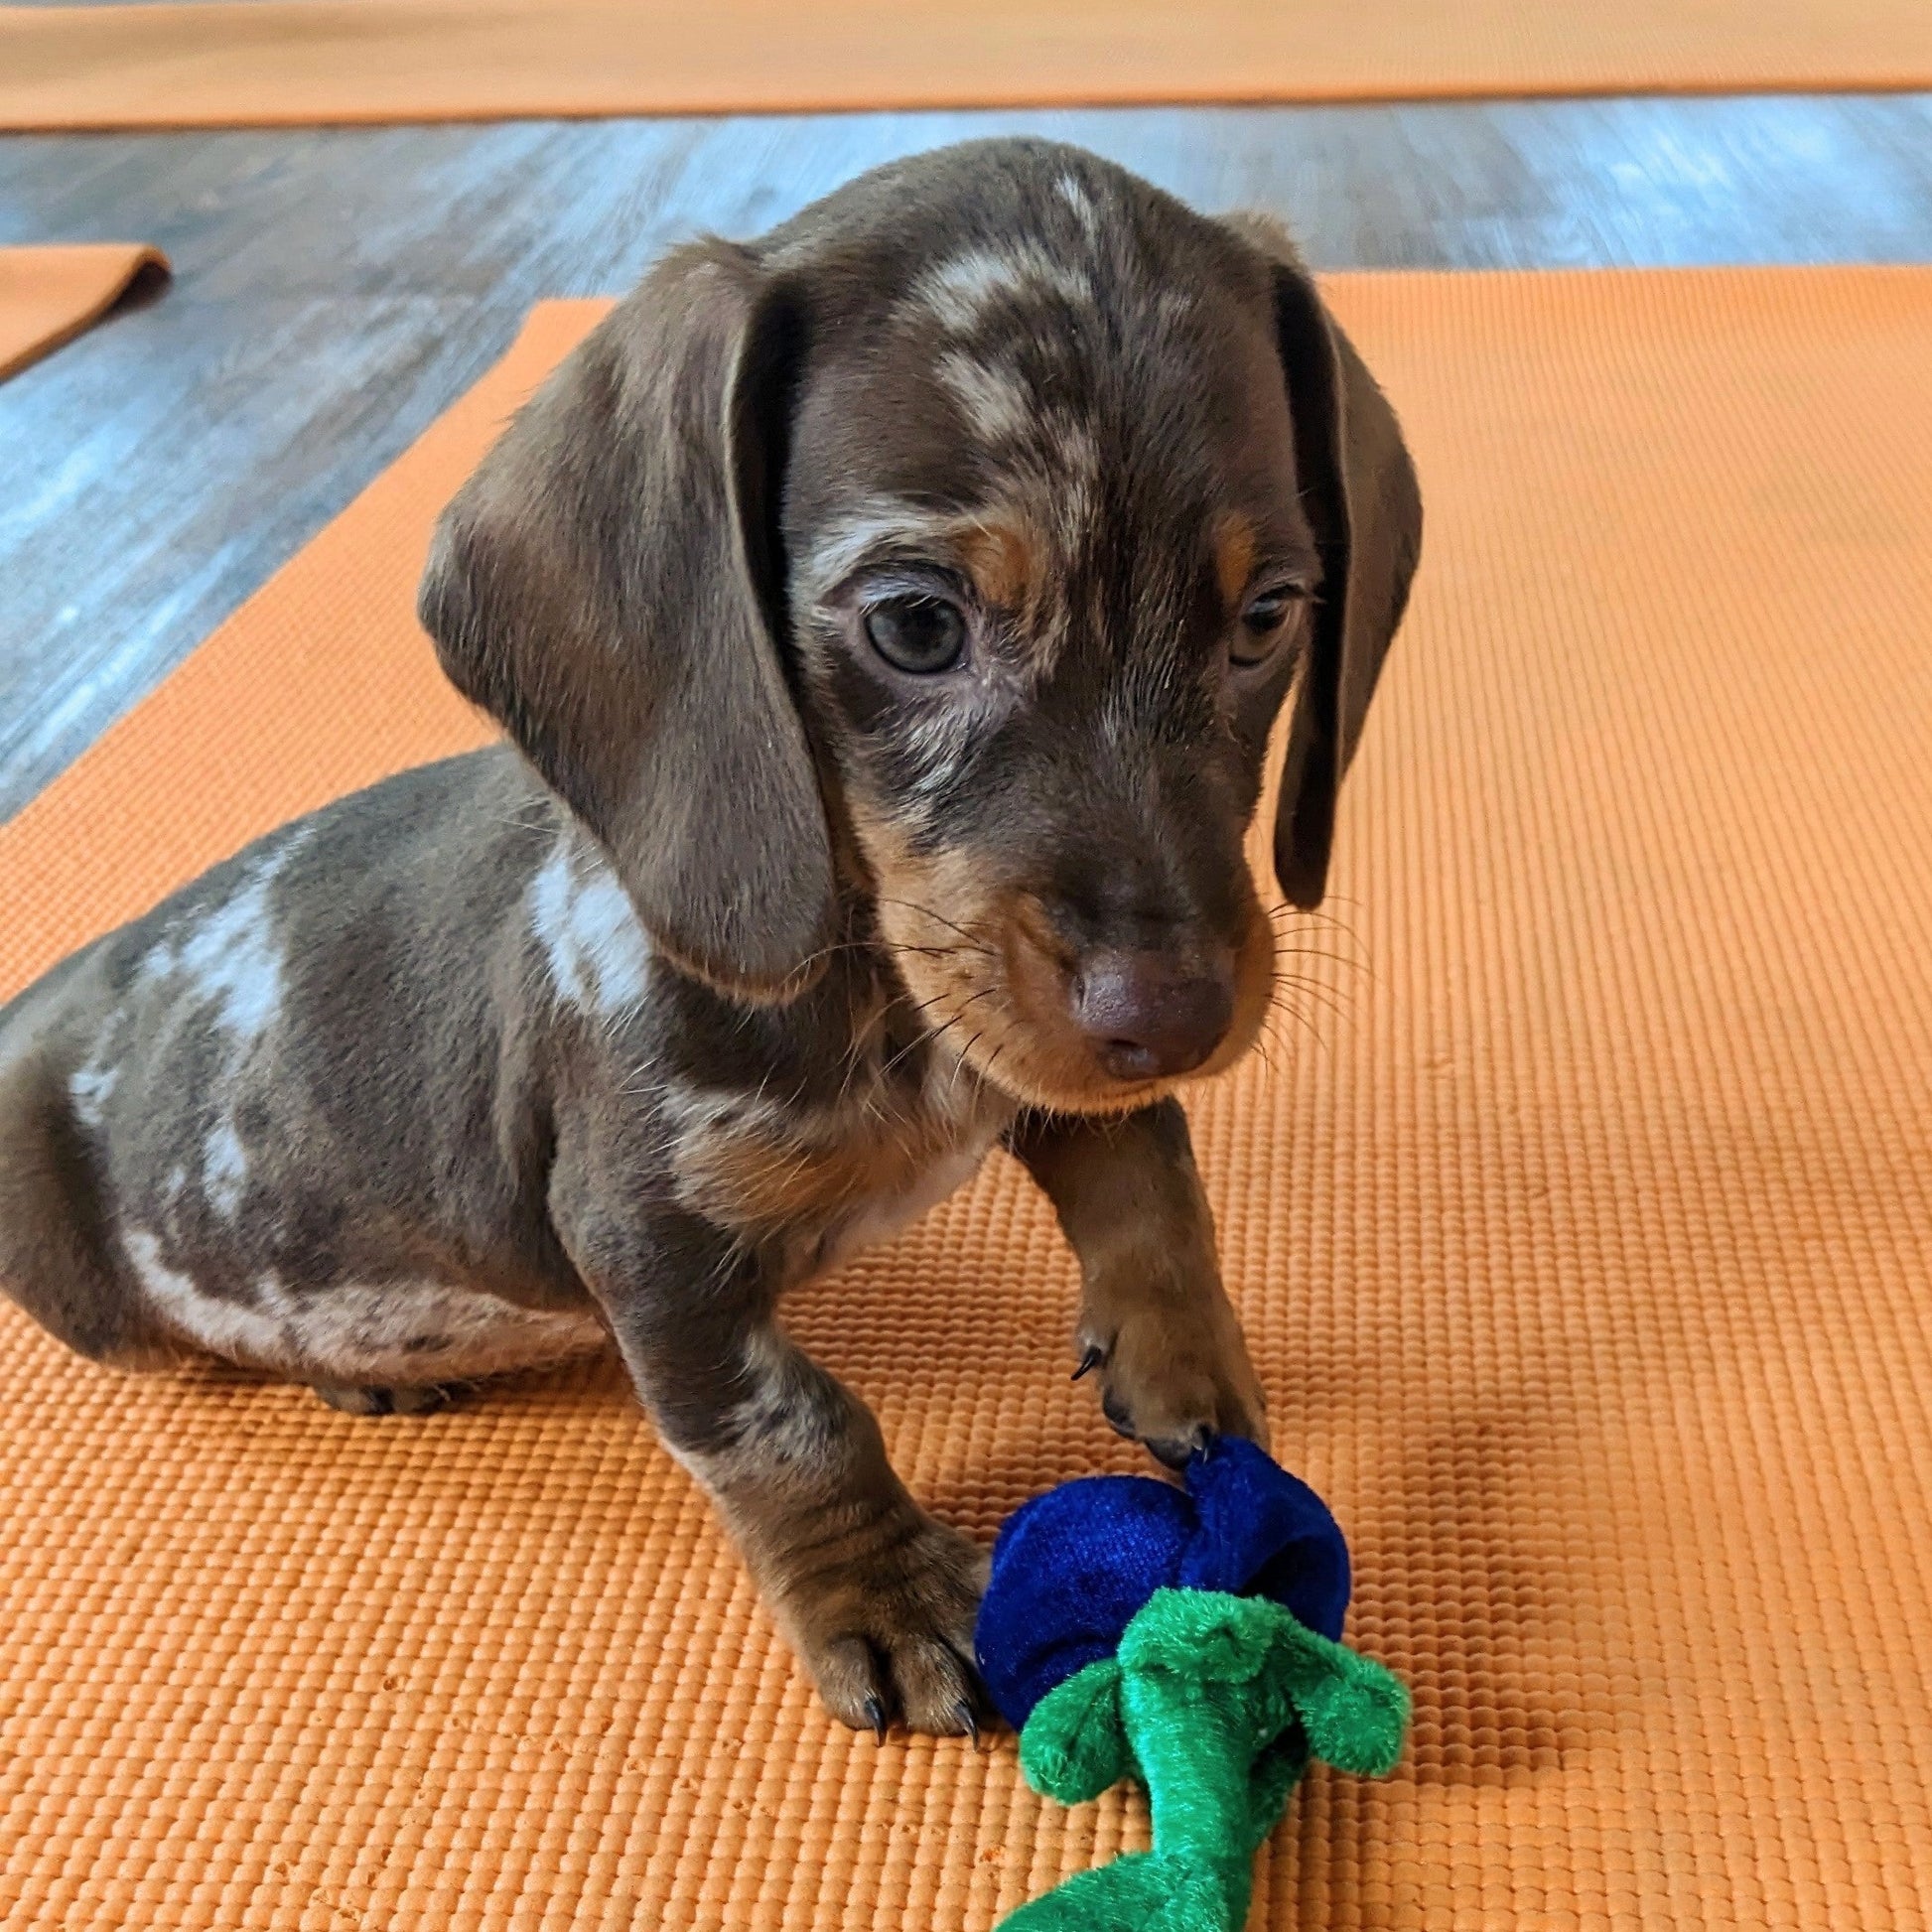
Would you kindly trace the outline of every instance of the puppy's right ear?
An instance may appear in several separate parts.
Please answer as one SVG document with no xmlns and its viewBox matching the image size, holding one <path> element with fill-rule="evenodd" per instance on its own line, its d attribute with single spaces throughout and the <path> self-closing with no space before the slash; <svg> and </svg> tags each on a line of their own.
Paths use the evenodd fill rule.
<svg viewBox="0 0 1932 1932">
<path fill-rule="evenodd" d="M 651 939 L 676 963 L 726 992 L 769 999 L 798 989 L 829 938 L 833 914 L 832 853 L 810 750 L 780 654 L 785 601 L 776 509 L 791 401 L 804 336 L 803 303 L 742 248 L 711 240 L 674 251 L 574 352 L 517 417 L 442 516 L 419 595 L 419 613 L 455 685 L 498 720 L 540 773 L 603 843 Z"/>
</svg>

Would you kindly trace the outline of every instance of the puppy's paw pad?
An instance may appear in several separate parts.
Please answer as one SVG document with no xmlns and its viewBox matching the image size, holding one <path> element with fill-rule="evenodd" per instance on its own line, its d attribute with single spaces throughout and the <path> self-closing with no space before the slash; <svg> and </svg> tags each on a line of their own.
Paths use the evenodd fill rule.
<svg viewBox="0 0 1932 1932">
<path fill-rule="evenodd" d="M 973 1660 L 973 1629 L 988 1568 L 987 1555 L 967 1539 L 927 1518 L 909 1538 L 795 1587 L 784 1607 L 785 1620 L 830 1712 L 843 1723 L 884 1735 L 896 1718 L 917 1732 L 976 1736 L 986 1705 Z"/>
</svg>

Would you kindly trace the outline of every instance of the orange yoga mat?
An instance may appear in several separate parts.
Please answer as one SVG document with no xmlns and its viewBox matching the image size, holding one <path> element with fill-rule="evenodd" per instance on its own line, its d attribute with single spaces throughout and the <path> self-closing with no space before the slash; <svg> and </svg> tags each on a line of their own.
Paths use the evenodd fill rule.
<svg viewBox="0 0 1932 1932">
<path fill-rule="evenodd" d="M 820 0 L 786 6 L 767 0 L 214 0 L 204 4 L 0 8 L 0 126 L 18 128 L 181 126 L 899 107 L 1201 101 L 1275 101 L 1535 94 L 1906 88 L 1932 86 L 1932 8 L 1923 0 L 1628 0 L 1590 7 L 1569 0 Z"/>
<path fill-rule="evenodd" d="M 1279 1451 L 1323 1488 L 1351 1535 L 1359 1578 L 1351 1636 L 1415 1687 L 1414 1747 L 1386 1784 L 1314 1775 L 1263 1858 L 1254 1927 L 1445 1932 L 1924 1932 L 1932 1894 L 1932 270 L 1337 277 L 1331 296 L 1407 418 L 1430 504 L 1429 554 L 1348 793 L 1328 915 L 1309 924 L 1298 1020 L 1191 1109 L 1230 1276 L 1271 1397 Z M 1025 1790 L 1012 1742 L 856 1737 L 823 1718 L 692 1484 L 661 1450 L 609 1364 L 531 1380 L 428 1420 L 356 1421 L 232 1373 L 125 1380 L 74 1359 L 0 1307 L 0 1919 L 10 1926 L 981 1932 L 1028 1895 L 1145 1836 L 1134 1800 L 1061 1811 Z M 598 313 L 579 303 L 540 308 L 506 362 L 0 838 L 0 991 L 287 812 L 483 734 L 438 680 L 409 611 L 428 522 L 509 409 Z M 1075 1270 L 1032 1187 L 1000 1157 L 965 1194 L 794 1307 L 797 1333 L 877 1406 L 897 1464 L 936 1510 L 983 1538 L 1032 1490 L 1133 1458 L 1067 1377 Z"/>
<path fill-rule="evenodd" d="M 144 269 L 167 270 L 167 259 L 158 249 L 142 244 L 102 243 L 0 248 L 0 381 L 33 363 L 90 326 L 114 306 Z"/>
</svg>

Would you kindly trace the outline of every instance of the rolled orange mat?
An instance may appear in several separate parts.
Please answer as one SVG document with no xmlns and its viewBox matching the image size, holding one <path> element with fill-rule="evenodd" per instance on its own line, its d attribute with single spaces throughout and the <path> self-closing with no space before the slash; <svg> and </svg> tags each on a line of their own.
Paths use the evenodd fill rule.
<svg viewBox="0 0 1932 1932">
<path fill-rule="evenodd" d="M 0 381 L 19 371 L 83 331 L 113 307 L 144 268 L 168 269 L 167 257 L 146 244 L 98 243 L 0 248 Z"/>
<path fill-rule="evenodd" d="M 1179 101 L 1275 101 L 1493 95 L 1920 87 L 1932 84 L 1932 11 L 1923 0 L 1633 0 L 1586 8 L 1564 0 L 1355 0 L 1347 6 L 1236 0 L 929 0 L 917 7 L 878 0 L 212 0 L 211 4 L 0 8 L 0 127 L 148 127 L 862 108 Z"/>
<path fill-rule="evenodd" d="M 1415 1747 L 1388 1784 L 1312 1778 L 1263 1858 L 1254 1926 L 1538 1932 L 1923 1932 L 1932 1868 L 1923 1733 L 1932 1681 L 1932 270 L 1336 277 L 1329 294 L 1407 421 L 1431 509 L 1428 557 L 1345 801 L 1329 917 L 1308 926 L 1298 1020 L 1191 1108 L 1229 1275 L 1271 1397 L 1277 1449 L 1336 1505 L 1358 1565 L 1351 1637 L 1415 1687 Z M 0 1921 L 25 1926 L 588 1928 L 968 1932 L 1146 1832 L 1127 1796 L 1065 1813 L 1024 1789 L 1012 1739 L 873 1742 L 824 1719 L 691 1482 L 662 1451 L 609 1364 L 524 1382 L 429 1420 L 352 1421 L 295 1390 L 216 1371 L 128 1381 L 76 1360 L 0 1308 Z M 429 520 L 510 408 L 598 313 L 580 303 L 539 309 L 508 360 L 0 838 L 0 990 L 285 813 L 483 733 L 440 682 L 409 613 Z M 1067 1374 L 1076 1274 L 1043 1203 L 1000 1157 L 969 1191 L 795 1305 L 796 1332 L 876 1406 L 899 1468 L 938 1512 L 983 1537 L 1030 1491 L 1092 1468 L 1135 1466 Z"/>
</svg>

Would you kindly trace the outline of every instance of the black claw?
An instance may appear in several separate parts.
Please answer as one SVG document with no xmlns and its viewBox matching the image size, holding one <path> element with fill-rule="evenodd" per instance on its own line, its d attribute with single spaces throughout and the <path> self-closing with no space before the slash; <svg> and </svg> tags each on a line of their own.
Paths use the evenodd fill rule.
<svg viewBox="0 0 1932 1932">
<path fill-rule="evenodd" d="M 865 1710 L 878 1741 L 882 1744 L 887 1740 L 889 1726 L 887 1712 L 881 1699 L 876 1695 L 869 1695 L 865 1702 Z"/>
<path fill-rule="evenodd" d="M 977 1750 L 980 1740 L 980 1730 L 977 1716 L 970 1702 L 962 1700 L 956 1708 L 957 1715 L 971 1740 L 973 1747 Z"/>
<path fill-rule="evenodd" d="M 1105 1361 L 1105 1351 L 1096 1344 L 1090 1344 L 1084 1351 L 1078 1364 L 1072 1373 L 1070 1380 L 1077 1382 Z"/>
</svg>

